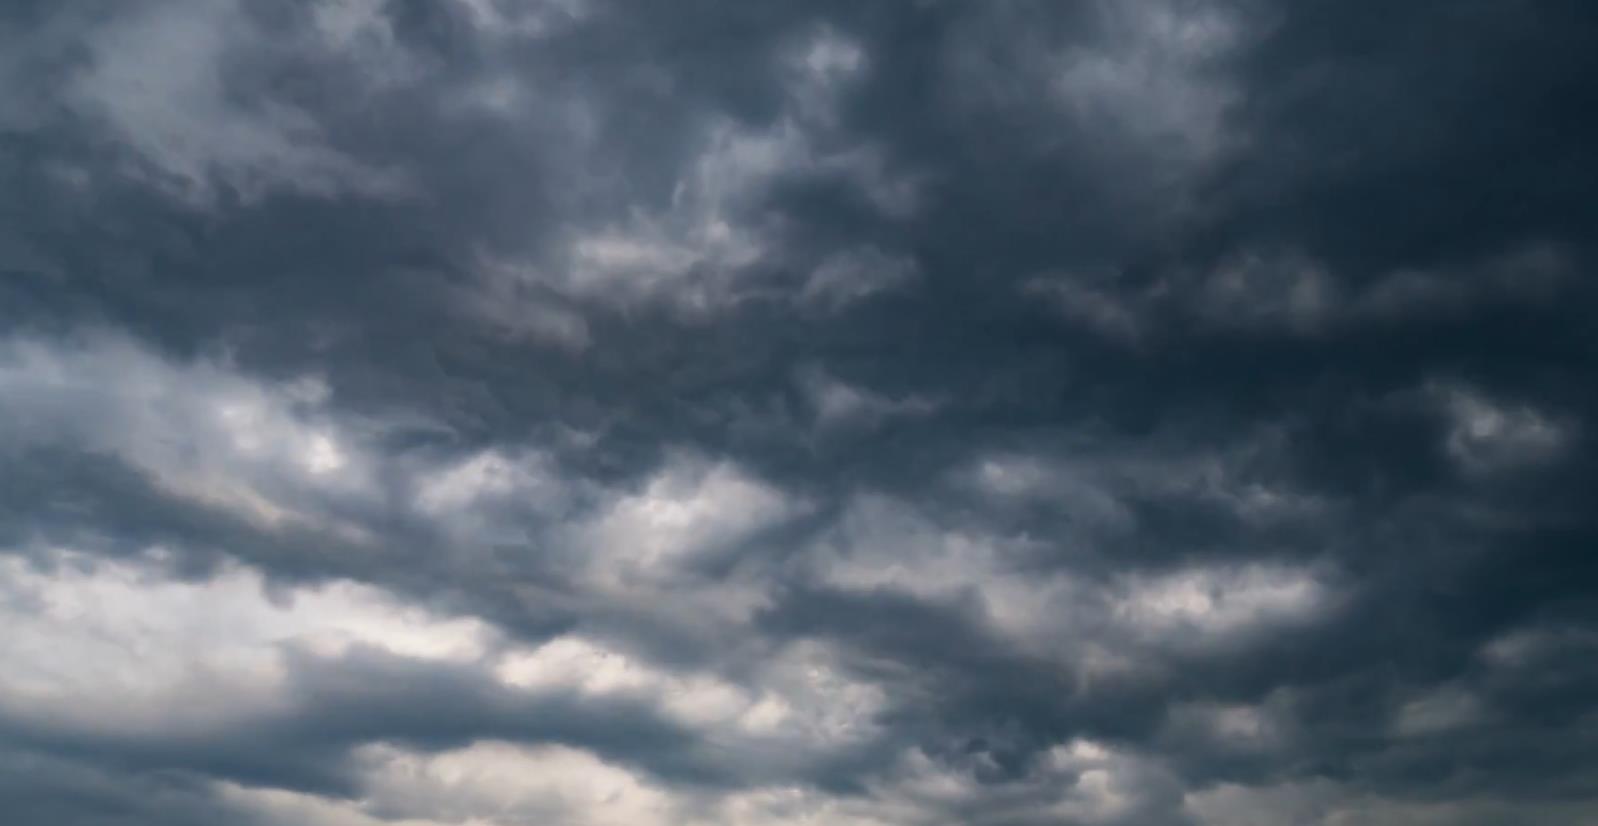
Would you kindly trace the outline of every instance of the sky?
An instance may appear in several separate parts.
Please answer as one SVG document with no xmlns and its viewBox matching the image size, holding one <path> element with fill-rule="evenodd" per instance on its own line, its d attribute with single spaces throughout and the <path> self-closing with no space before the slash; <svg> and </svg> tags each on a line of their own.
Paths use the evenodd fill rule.
<svg viewBox="0 0 1598 826">
<path fill-rule="evenodd" d="M 19 826 L 1571 826 L 1598 822 L 1598 435 L 1598 92 L 1598 8 L 1585 0 L 1063 0 L 1059 2 L 630 0 L 7 0 L 0 21 L 0 821 Z"/>
</svg>

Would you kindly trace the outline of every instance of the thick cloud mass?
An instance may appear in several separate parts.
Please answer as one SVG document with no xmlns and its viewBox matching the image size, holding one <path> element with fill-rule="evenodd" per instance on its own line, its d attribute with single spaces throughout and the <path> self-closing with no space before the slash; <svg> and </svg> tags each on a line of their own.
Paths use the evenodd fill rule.
<svg viewBox="0 0 1598 826">
<path fill-rule="evenodd" d="M 1598 523 L 1590 501 L 1597 478 L 1598 9 L 1585 0 L 744 3 L 731 0 L 134 0 L 106 3 L 11 0 L 0 7 L 0 822 L 22 826 L 998 825 L 1199 826 L 1573 826 L 1598 822 Z"/>
</svg>

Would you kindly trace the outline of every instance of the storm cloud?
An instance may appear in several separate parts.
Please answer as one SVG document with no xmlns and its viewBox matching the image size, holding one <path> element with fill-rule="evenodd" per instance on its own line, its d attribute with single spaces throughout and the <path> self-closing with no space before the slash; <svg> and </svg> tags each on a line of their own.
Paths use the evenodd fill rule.
<svg viewBox="0 0 1598 826">
<path fill-rule="evenodd" d="M 1598 821 L 1598 518 L 1593 515 L 1598 220 L 1598 9 L 1577 0 L 1423 2 L 1194 0 L 891 3 L 571 0 L 138 0 L 109 4 L 11 0 L 0 13 L 0 821 L 20 826 L 804 824 L 1570 826 Z"/>
</svg>

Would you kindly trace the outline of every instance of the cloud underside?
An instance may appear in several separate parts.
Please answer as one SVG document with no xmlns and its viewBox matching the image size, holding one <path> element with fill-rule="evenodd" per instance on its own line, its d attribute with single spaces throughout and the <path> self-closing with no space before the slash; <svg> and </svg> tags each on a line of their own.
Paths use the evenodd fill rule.
<svg viewBox="0 0 1598 826">
<path fill-rule="evenodd" d="M 1161 0 L 1072 4 L 634 3 L 617 0 L 315 0 L 294 4 L 137 0 L 108 10 L 81 3 L 12 3 L 0 15 L 0 531 L 0 819 L 23 826 L 676 824 L 1575 825 L 1598 820 L 1598 574 L 1592 484 L 1594 120 L 1582 95 L 1598 75 L 1598 14 L 1579 2 L 1413 5 Z"/>
</svg>

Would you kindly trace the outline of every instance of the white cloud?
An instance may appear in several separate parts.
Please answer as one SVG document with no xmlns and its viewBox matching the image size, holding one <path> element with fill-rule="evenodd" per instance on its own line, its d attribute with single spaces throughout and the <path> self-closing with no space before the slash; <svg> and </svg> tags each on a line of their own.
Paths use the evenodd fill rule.
<svg viewBox="0 0 1598 826">
<path fill-rule="evenodd" d="M 344 581 L 268 593 L 258 573 L 231 567 L 204 581 L 168 580 L 156 556 L 112 561 L 59 551 L 40 568 L 20 557 L 0 557 L 0 622 L 8 631 L 0 637 L 0 656 L 9 664 L 0 677 L 0 706 L 11 712 L 76 728 L 137 733 L 203 729 L 286 704 L 284 655 L 293 647 L 330 657 L 356 646 L 371 646 L 405 657 L 450 662 L 472 662 L 483 656 L 496 635 L 477 620 L 442 616 L 404 603 L 375 587 Z"/>
<path fill-rule="evenodd" d="M 1258 632 L 1297 625 L 1315 619 L 1332 607 L 1337 593 L 1315 571 L 1250 563 L 1242 566 L 1198 566 L 1169 574 L 1154 576 L 1137 575 L 1127 578 L 1115 603 L 1116 614 L 1138 632 L 1158 638 L 1182 638 L 1195 634 L 1201 640 L 1225 642 Z"/>
<path fill-rule="evenodd" d="M 909 504 L 882 495 L 858 495 L 838 523 L 810 552 L 807 561 L 816 577 L 834 587 L 860 592 L 889 589 L 937 601 L 972 603 L 984 612 L 988 621 L 1014 643 L 1053 659 L 1092 645 L 1094 633 L 1090 623 L 1096 603 L 1082 582 L 1065 572 L 1030 570 L 1026 558 L 1037 549 L 1029 539 L 986 535 L 943 527 Z M 1085 619 L 1063 631 L 1061 617 L 1067 615 Z"/>
<path fill-rule="evenodd" d="M 385 744 L 373 744 L 358 751 L 361 797 L 351 800 L 222 782 L 214 784 L 217 796 L 230 807 L 272 826 L 517 826 L 528 823 L 558 823 L 564 826 L 649 826 L 689 822 L 679 819 L 673 796 L 650 781 L 581 750 L 555 745 L 532 747 L 489 741 L 432 754 Z"/>
<path fill-rule="evenodd" d="M 1084 688 L 1101 680 L 1118 680 L 1160 669 L 1174 651 L 1190 656 L 1251 644 L 1266 635 L 1303 628 L 1321 620 L 1337 609 L 1341 595 L 1332 576 L 1317 568 L 1254 564 L 1199 565 L 1170 572 L 1127 575 L 1105 582 L 1068 567 L 1039 565 L 1041 542 L 1026 535 L 1007 536 L 943 526 L 910 504 L 875 495 L 859 495 L 834 529 L 821 537 L 805 556 L 808 573 L 829 586 L 862 593 L 886 589 L 979 610 L 991 631 L 1004 636 L 1007 643 L 1039 659 L 1068 665 Z M 1112 519 L 1090 500 L 1084 519 Z"/>
<path fill-rule="evenodd" d="M 970 591 L 993 597 L 990 601 L 996 607 L 1012 608 L 1036 602 L 1040 595 L 1010 592 L 1013 587 L 1030 592 L 1038 582 L 1008 569 L 1007 554 L 1020 550 L 995 538 L 943 529 L 908 504 L 881 495 L 861 495 L 852 502 L 837 528 L 826 537 L 812 559 L 822 580 L 854 591 L 890 587 L 920 596 L 948 598 Z"/>
<path fill-rule="evenodd" d="M 717 552 L 803 511 L 806 504 L 727 463 L 683 455 L 674 458 L 637 491 L 622 494 L 590 522 L 578 529 L 580 543 L 592 550 L 593 565 L 606 579 L 668 575 L 674 568 L 703 554 Z"/>
<path fill-rule="evenodd" d="M 430 755 L 390 745 L 374 745 L 361 751 L 362 797 L 347 802 L 292 792 L 217 784 L 222 800 L 275 826 L 516 826 L 529 823 L 557 823 L 566 826 L 874 826 L 934 822 L 927 801 L 895 789 L 886 790 L 885 799 L 838 797 L 801 785 L 765 786 L 728 792 L 696 794 L 667 789 L 651 779 L 577 749 L 559 746 L 526 747 L 490 741 Z"/>
<path fill-rule="evenodd" d="M 910 807 L 866 799 L 833 796 L 806 786 L 793 785 L 782 787 L 766 787 L 729 794 L 706 809 L 706 820 L 719 826 L 891 826 L 915 822 L 918 814 Z"/>
<path fill-rule="evenodd" d="M 559 746 L 526 747 L 484 741 L 465 748 L 433 754 L 417 753 L 384 744 L 365 748 L 359 758 L 369 767 L 364 786 L 368 810 L 434 819 L 444 822 L 510 824 L 544 822 L 589 826 L 675 824 L 673 796 L 647 780 L 623 768 L 606 763 L 585 751 Z"/>
<path fill-rule="evenodd" d="M 622 651 L 581 637 L 569 635 L 555 638 L 531 650 L 513 650 L 506 653 L 496 666 L 496 675 L 507 684 L 529 691 L 572 690 L 588 696 L 630 696 L 659 706 L 665 713 L 689 725 L 724 728 L 736 733 L 756 701 L 747 688 L 705 674 L 675 674 L 652 665 Z"/>
<path fill-rule="evenodd" d="M 490 448 L 478 452 L 422 478 L 419 485 L 418 502 L 423 512 L 444 513 L 466 509 L 484 500 L 514 496 L 518 499 L 547 499 L 559 494 L 554 488 L 559 484 L 540 456 L 512 457 L 499 450 Z"/>
<path fill-rule="evenodd" d="M 263 528 L 318 527 L 359 543 L 369 538 L 362 527 L 333 515 L 329 506 L 374 501 L 378 494 L 375 457 L 367 451 L 365 427 L 337 419 L 327 408 L 329 387 L 314 374 L 287 381 L 263 381 L 233 371 L 224 360 L 206 359 L 176 364 L 124 338 L 102 334 L 67 342 L 47 343 L 25 339 L 0 340 L 0 407 L 12 424 L 0 437 L 0 445 L 40 447 L 51 445 L 112 453 L 145 472 L 170 494 L 229 512 Z"/>
<path fill-rule="evenodd" d="M 706 672 L 677 673 L 655 666 L 617 647 L 577 635 L 563 635 L 533 648 L 506 649 L 494 666 L 495 675 L 507 685 L 530 692 L 573 691 L 590 697 L 630 697 L 659 706 L 663 713 L 727 747 L 761 748 L 760 743 L 781 743 L 789 760 L 855 742 L 876 730 L 872 717 L 886 704 L 883 690 L 845 675 L 828 650 L 812 643 L 795 643 L 763 659 L 758 668 L 736 683 Z"/>
<path fill-rule="evenodd" d="M 563 478 L 546 454 L 527 448 L 493 447 L 443 461 L 421 464 L 408 469 L 413 492 L 412 509 L 429 520 L 463 552 L 467 547 L 515 546 L 526 543 L 540 533 L 533 524 L 560 522 L 583 503 L 591 488 L 579 479 Z"/>
</svg>

